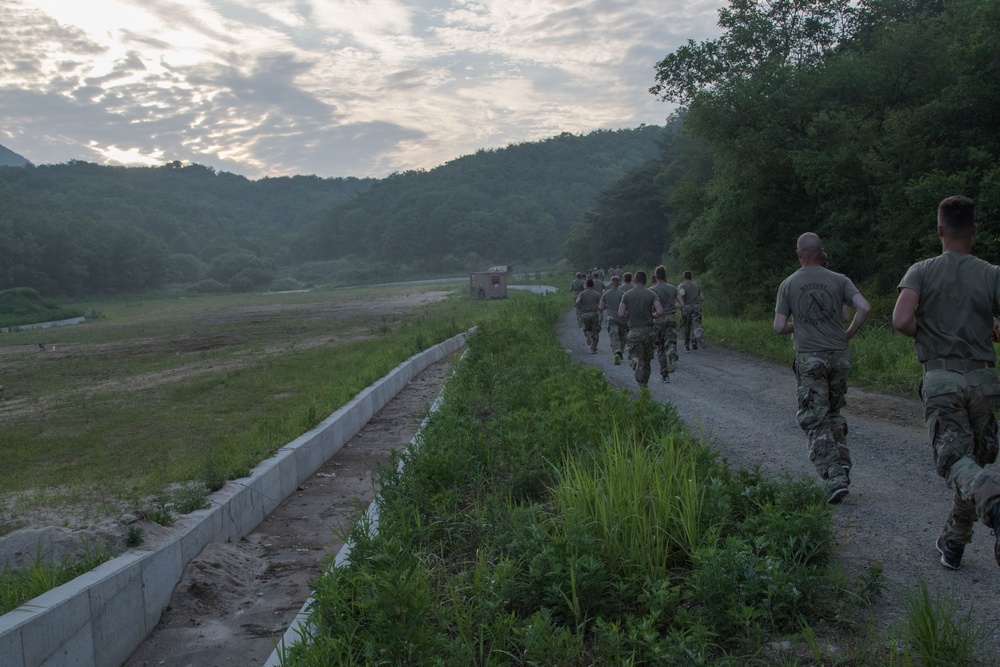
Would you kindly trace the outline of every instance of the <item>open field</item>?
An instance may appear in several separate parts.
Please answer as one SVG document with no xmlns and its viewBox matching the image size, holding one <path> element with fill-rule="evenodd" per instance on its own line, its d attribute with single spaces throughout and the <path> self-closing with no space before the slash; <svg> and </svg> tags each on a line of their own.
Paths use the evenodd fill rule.
<svg viewBox="0 0 1000 667">
<path fill-rule="evenodd" d="M 3 436 L 0 458 L 0 535 L 23 525 L 81 526 L 125 512 L 150 514 L 165 513 L 184 500 L 184 482 L 195 481 L 194 504 L 201 489 L 216 489 L 319 422 L 363 388 L 415 353 L 470 327 L 490 304 L 467 300 L 460 285 L 432 285 L 375 287 L 290 293 L 211 296 L 193 298 L 123 300 L 78 304 L 83 311 L 100 315 L 80 326 L 0 334 L 0 432 Z"/>
</svg>

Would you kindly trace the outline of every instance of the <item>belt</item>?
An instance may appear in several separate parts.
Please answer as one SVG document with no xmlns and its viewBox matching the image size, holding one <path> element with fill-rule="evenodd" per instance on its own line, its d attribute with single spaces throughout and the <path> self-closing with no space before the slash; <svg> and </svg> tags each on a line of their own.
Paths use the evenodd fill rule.
<svg viewBox="0 0 1000 667">
<path fill-rule="evenodd" d="M 955 359 L 933 359 L 923 363 L 925 371 L 941 370 L 965 372 L 975 370 L 995 368 L 995 361 L 979 361 Z"/>
</svg>

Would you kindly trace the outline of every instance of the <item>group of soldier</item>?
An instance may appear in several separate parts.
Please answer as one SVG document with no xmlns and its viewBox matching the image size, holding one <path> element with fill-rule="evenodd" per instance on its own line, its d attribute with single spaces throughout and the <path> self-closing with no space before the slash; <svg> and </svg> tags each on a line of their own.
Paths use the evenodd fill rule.
<svg viewBox="0 0 1000 667">
<path fill-rule="evenodd" d="M 1000 406 L 1000 386 L 993 343 L 1000 342 L 1000 267 L 972 255 L 972 241 L 977 229 L 974 201 L 962 195 L 943 199 L 937 210 L 937 228 L 942 254 L 912 265 L 901 280 L 892 317 L 893 328 L 914 340 L 915 353 L 923 368 L 920 392 L 936 470 L 954 494 L 952 508 L 935 543 L 943 567 L 958 570 L 977 520 L 993 531 L 993 557 L 1000 566 L 1000 478 L 985 469 L 1000 453 L 996 412 Z M 820 236 L 807 231 L 798 238 L 796 251 L 801 267 L 785 279 L 778 288 L 773 327 L 777 334 L 791 335 L 796 354 L 793 366 L 797 383 L 797 419 L 806 435 L 810 459 L 827 486 L 829 504 L 839 504 L 849 493 L 852 463 L 846 440 L 848 427 L 842 414 L 851 364 L 847 342 L 859 332 L 872 308 L 848 276 L 831 271 Z M 700 309 L 703 293 L 687 270 L 679 286 L 668 284 L 663 266 L 654 269 L 653 285 L 647 288 L 645 272 L 622 273 L 612 270 L 610 288 L 598 276 L 578 274 L 572 285 L 579 321 L 592 353 L 596 353 L 604 314 L 616 365 L 621 363 L 624 348 L 640 386 L 648 383 L 653 353 L 658 358 L 662 382 L 668 382 L 677 362 L 676 315 L 681 311 L 685 350 L 703 348 Z"/>
<path fill-rule="evenodd" d="M 678 363 L 677 340 L 678 312 L 686 351 L 704 348 L 701 309 L 704 293 L 689 271 L 684 272 L 682 282 L 676 287 L 667 281 L 665 268 L 661 265 L 653 270 L 653 284 L 647 288 L 647 274 L 643 271 L 627 272 L 618 267 L 609 270 L 610 284 L 604 282 L 601 268 L 592 270 L 585 275 L 578 272 L 571 285 L 579 325 L 584 331 L 586 343 L 592 354 L 596 354 L 605 320 L 615 364 L 619 366 L 626 355 L 639 386 L 648 386 L 654 354 L 658 361 L 661 381 L 667 384 Z"/>
</svg>

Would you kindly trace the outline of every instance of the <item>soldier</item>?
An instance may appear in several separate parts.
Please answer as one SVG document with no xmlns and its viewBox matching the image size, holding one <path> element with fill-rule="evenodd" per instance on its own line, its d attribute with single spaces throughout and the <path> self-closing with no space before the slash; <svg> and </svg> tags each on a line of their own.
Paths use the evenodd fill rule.
<svg viewBox="0 0 1000 667">
<path fill-rule="evenodd" d="M 623 283 L 621 288 L 623 292 L 627 292 L 634 288 L 633 281 L 633 276 L 631 272 L 624 272 L 622 279 L 623 279 Z"/>
<path fill-rule="evenodd" d="M 656 335 L 654 345 L 659 365 L 662 382 L 666 383 L 670 381 L 669 374 L 675 370 L 678 357 L 677 351 L 676 312 L 678 308 L 682 308 L 683 304 L 680 300 L 679 289 L 667 282 L 665 268 L 661 265 L 654 269 L 654 284 L 650 289 L 657 294 L 664 311 L 662 315 L 654 318 L 653 323 L 654 331 Z"/>
<path fill-rule="evenodd" d="M 648 386 L 655 333 L 653 329 L 653 315 L 662 315 L 663 308 L 656 294 L 645 287 L 647 277 L 643 271 L 637 271 L 634 277 L 634 288 L 625 293 L 619 306 L 618 313 L 619 319 L 627 316 L 629 327 L 627 342 L 629 363 L 635 373 L 635 377 L 640 387 Z"/>
<path fill-rule="evenodd" d="M 983 469 L 998 458 L 998 438 L 995 412 L 1000 394 L 1000 386 L 995 367 L 996 354 L 992 342 L 997 342 L 1000 324 L 994 315 L 1000 310 L 1000 268 L 970 254 L 976 229 L 974 202 L 965 196 L 946 197 L 938 206 L 937 229 L 943 251 L 939 256 L 911 265 L 898 285 L 899 293 L 892 316 L 894 329 L 914 339 L 915 352 L 924 369 L 921 386 L 921 398 L 937 471 L 954 493 L 952 509 L 935 544 L 943 567 L 959 570 L 966 545 L 971 542 L 976 518 L 994 531 L 994 558 L 1000 566 L 1000 483 Z"/>
<path fill-rule="evenodd" d="M 685 351 L 697 350 L 700 343 L 703 347 L 703 332 L 701 320 L 701 304 L 704 298 L 704 293 L 700 286 L 692 280 L 692 271 L 683 271 L 683 280 L 678 287 L 681 300 L 683 304 L 682 315 L 682 326 L 684 337 Z"/>
<path fill-rule="evenodd" d="M 575 279 L 571 282 L 570 289 L 575 299 L 586 287 L 583 274 L 578 271 L 575 275 Z"/>
<path fill-rule="evenodd" d="M 599 308 L 602 313 L 607 313 L 607 329 L 609 334 L 611 348 L 614 355 L 614 365 L 620 365 L 623 357 L 622 352 L 625 346 L 627 327 L 624 320 L 618 317 L 618 309 L 624 294 L 620 287 L 620 278 L 614 274 L 611 278 L 611 288 L 604 292 L 600 301 Z"/>
<path fill-rule="evenodd" d="M 588 278 L 586 282 L 586 289 L 577 296 L 576 303 L 579 314 L 579 319 L 585 333 L 587 344 L 590 348 L 592 354 L 596 353 L 601 329 L 599 308 L 600 300 L 600 295 L 594 288 L 594 278 Z"/>
<path fill-rule="evenodd" d="M 855 336 L 869 315 L 872 308 L 848 277 L 822 267 L 820 263 L 823 250 L 820 238 L 815 233 L 805 233 L 799 237 L 796 249 L 801 268 L 783 281 L 778 289 L 773 328 L 777 334 L 792 334 L 796 355 L 793 367 L 796 373 L 798 404 L 797 417 L 800 426 L 807 435 L 809 456 L 819 476 L 827 482 L 828 503 L 839 504 L 847 494 L 850 481 L 851 458 L 846 442 L 847 424 L 840 411 L 846 404 L 847 380 L 850 368 L 848 341 Z M 851 304 L 855 309 L 854 317 L 845 332 L 842 304 Z"/>
</svg>

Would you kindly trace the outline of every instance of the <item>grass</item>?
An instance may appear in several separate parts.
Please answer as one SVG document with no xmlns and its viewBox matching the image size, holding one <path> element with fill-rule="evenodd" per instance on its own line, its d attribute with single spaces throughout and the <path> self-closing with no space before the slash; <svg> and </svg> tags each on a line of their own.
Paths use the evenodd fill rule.
<svg viewBox="0 0 1000 667">
<path fill-rule="evenodd" d="M 4 488 L 4 526 L 18 526 L 19 516 L 46 507 L 73 509 L 80 524 L 106 513 L 164 508 L 178 511 L 199 505 L 198 492 L 191 499 L 166 498 L 164 490 L 195 481 L 204 493 L 246 473 L 252 466 L 316 424 L 364 388 L 413 354 L 472 326 L 490 306 L 458 296 L 410 310 L 400 307 L 424 291 L 450 289 L 435 285 L 331 290 L 298 294 L 205 296 L 196 298 L 123 300 L 78 304 L 83 310 L 102 314 L 100 318 L 71 328 L 0 334 L 0 344 L 12 352 L 5 357 L 0 422 L 5 444 L 0 450 L 0 488 Z M 153 508 L 142 506 L 159 497 Z"/>
<path fill-rule="evenodd" d="M 554 336 L 554 323 L 563 313 L 558 304 L 539 299 L 509 304 L 479 326 L 437 412 L 422 433 L 418 448 L 382 472 L 378 535 L 362 524 L 354 532 L 349 566 L 332 570 L 317 581 L 308 645 L 296 645 L 283 658 L 284 665 L 422 664 L 431 665 L 525 665 L 774 664 L 782 657 L 767 649 L 769 637 L 793 637 L 793 646 L 804 653 L 819 643 L 802 626 L 849 635 L 867 630 L 862 611 L 849 607 L 878 585 L 846 584 L 832 565 L 829 509 L 822 491 L 811 479 L 768 481 L 755 471 L 728 471 L 703 444 L 685 434 L 672 408 L 652 401 L 647 390 L 634 398 L 610 388 L 598 370 L 571 363 Z"/>
</svg>

